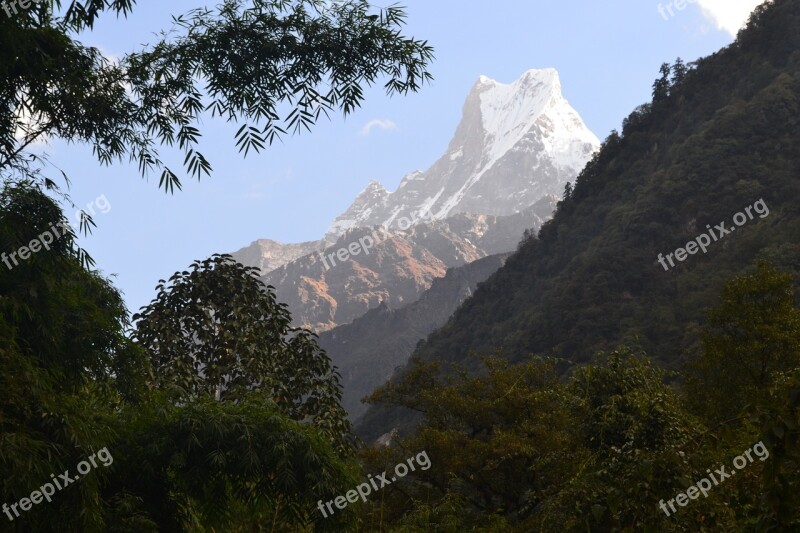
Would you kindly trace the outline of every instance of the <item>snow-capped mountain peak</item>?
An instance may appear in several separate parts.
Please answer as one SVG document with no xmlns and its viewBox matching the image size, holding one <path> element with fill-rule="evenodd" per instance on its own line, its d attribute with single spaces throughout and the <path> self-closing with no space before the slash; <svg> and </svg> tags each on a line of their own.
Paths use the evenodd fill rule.
<svg viewBox="0 0 800 533">
<path fill-rule="evenodd" d="M 361 193 L 359 193 L 348 211 L 349 216 L 345 217 L 339 216 L 326 233 L 326 239 L 330 242 L 335 242 L 336 238 L 350 230 L 368 225 L 370 220 L 374 218 L 375 214 L 385 208 L 391 195 L 378 180 L 372 180 Z"/>
<path fill-rule="evenodd" d="M 559 74 L 554 68 L 529 70 L 513 83 L 504 84 L 484 76 L 479 77 L 469 94 L 463 107 L 463 116 L 446 153 L 426 172 L 408 174 L 395 192 L 388 192 L 376 182 L 371 182 L 346 212 L 339 216 L 327 232 L 329 240 L 354 227 L 388 225 L 404 217 L 412 221 L 419 220 L 419 213 L 432 213 L 434 218 L 441 219 L 459 213 L 506 215 L 517 213 L 538 201 L 545 195 L 560 195 L 566 182 L 573 180 L 600 145 L 599 140 L 585 125 L 578 114 L 563 97 Z"/>
<path fill-rule="evenodd" d="M 533 123 L 545 110 L 551 100 L 561 95 L 561 86 L 558 74 L 553 68 L 544 70 L 531 70 L 515 82 L 507 85 L 482 77 L 477 89 L 480 95 L 480 106 L 482 123 L 487 136 L 491 139 L 488 151 L 492 161 L 496 161 L 511 149 L 522 138 Z"/>
</svg>

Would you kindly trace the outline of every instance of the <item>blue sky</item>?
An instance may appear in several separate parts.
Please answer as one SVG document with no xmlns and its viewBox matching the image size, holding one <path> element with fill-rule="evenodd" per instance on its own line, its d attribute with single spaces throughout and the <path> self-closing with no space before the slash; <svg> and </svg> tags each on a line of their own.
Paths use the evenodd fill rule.
<svg viewBox="0 0 800 533">
<path fill-rule="evenodd" d="M 197 181 L 184 178 L 184 190 L 171 196 L 158 189 L 158 176 L 142 179 L 134 166 L 122 164 L 101 168 L 92 157 L 90 147 L 53 142 L 47 148 L 53 161 L 73 179 L 70 195 L 78 208 L 104 195 L 112 209 L 94 217 L 99 227 L 81 241 L 105 275 L 112 275 L 133 313 L 153 298 L 158 280 L 214 253 L 232 252 L 259 238 L 296 242 L 319 239 L 332 221 L 373 178 L 393 191 L 407 172 L 427 169 L 444 151 L 459 120 L 464 99 L 480 74 L 509 83 L 531 68 L 555 67 L 560 73 L 565 96 L 599 138 L 603 139 L 636 106 L 648 100 L 660 63 L 681 57 L 688 61 L 714 52 L 732 41 L 731 33 L 717 26 L 731 27 L 729 8 L 738 1 L 697 0 L 662 16 L 658 9 L 678 0 L 555 1 L 507 0 L 477 1 L 453 0 L 405 0 L 408 16 L 407 33 L 431 41 L 438 57 L 431 67 L 435 82 L 415 95 L 388 98 L 380 85 L 368 91 L 365 106 L 345 119 L 334 115 L 332 121 L 320 123 L 312 133 L 289 137 L 265 152 L 243 158 L 233 144 L 234 127 L 210 119 L 204 122 L 202 150 L 215 168 L 212 177 Z M 83 40 L 117 57 L 155 39 L 155 32 L 169 27 L 171 14 L 180 14 L 201 4 L 186 0 L 163 2 L 141 0 L 128 20 L 106 17 Z"/>
</svg>

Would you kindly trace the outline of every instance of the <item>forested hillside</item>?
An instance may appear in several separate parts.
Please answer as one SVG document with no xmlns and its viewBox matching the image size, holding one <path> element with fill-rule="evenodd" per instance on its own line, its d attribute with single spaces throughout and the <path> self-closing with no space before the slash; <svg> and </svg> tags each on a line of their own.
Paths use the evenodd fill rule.
<svg viewBox="0 0 800 533">
<path fill-rule="evenodd" d="M 433 334 L 417 355 L 426 360 L 461 361 L 469 351 L 487 352 L 497 348 L 514 361 L 533 353 L 556 355 L 578 362 L 623 343 L 641 347 L 663 361 L 674 361 L 698 342 L 698 324 L 725 280 L 741 273 L 759 257 L 793 273 L 800 272 L 800 12 L 799 2 L 784 1 L 762 10 L 732 46 L 688 66 L 679 61 L 655 83 L 653 101 L 636 109 L 624 120 L 621 134 L 608 136 L 601 151 L 578 177 L 573 191 L 567 191 L 555 217 L 462 307 L 449 325 Z M 659 254 L 668 254 L 724 221 L 730 229 L 733 217 L 762 198 L 770 215 L 757 216 L 729 235 L 666 271 L 658 262 Z"/>
<path fill-rule="evenodd" d="M 415 93 L 432 80 L 433 47 L 405 33 L 405 8 L 372 6 L 365 0 L 230 0 L 177 15 L 153 43 L 111 61 L 95 43 L 95 22 L 136 12 L 148 24 L 154 16 L 131 0 L 5 1 L 0 19 L 0 472 L 0 531 L 149 533 L 168 532 L 593 533 L 800 532 L 800 0 L 767 0 L 732 45 L 698 62 L 663 64 L 649 103 L 634 109 L 564 193 L 553 218 L 536 232 L 528 229 L 512 255 L 483 256 L 512 248 L 526 218 L 556 198 L 523 208 L 542 175 L 562 187 L 579 166 L 555 164 L 589 157 L 597 143 L 570 142 L 579 118 L 567 108 L 555 69 L 532 70 L 509 87 L 481 77 L 467 112 L 471 142 L 453 143 L 441 163 L 462 185 L 431 186 L 412 174 L 401 207 L 409 213 L 440 201 L 443 216 L 466 197 L 470 206 L 508 199 L 503 221 L 459 214 L 434 223 L 448 225 L 463 247 L 418 223 L 405 233 L 459 265 L 408 306 L 375 308 L 359 320 L 316 337 L 257 269 L 222 253 L 175 264 L 166 249 L 184 244 L 143 224 L 188 228 L 180 235 L 205 251 L 217 235 L 131 192 L 125 196 L 135 233 L 115 233 L 112 249 L 85 240 L 96 225 L 84 209 L 68 219 L 77 180 L 94 182 L 89 153 L 102 164 L 130 161 L 136 173 L 159 176 L 158 188 L 177 194 L 185 178 L 211 174 L 211 163 L 197 149 L 209 114 L 230 122 L 233 145 L 246 156 L 337 111 L 350 116 L 378 83 L 390 94 Z M 528 62 L 552 55 L 502 40 L 514 21 L 526 37 L 554 21 L 556 33 L 568 28 L 578 70 L 621 59 L 616 47 L 585 51 L 591 33 L 569 12 L 547 15 L 564 4 L 516 3 L 512 10 L 482 3 L 460 5 L 450 43 L 471 65 L 480 53 L 498 63 L 517 53 Z M 221 234 L 233 229 L 261 192 L 230 173 L 224 185 L 188 198 Z M 126 272 L 159 263 L 150 302 L 131 315 L 118 276 L 104 274 L 108 251 L 133 248 L 152 238 L 162 245 L 158 254 L 145 247 Z M 341 148 L 348 167 L 352 148 L 388 165 L 384 151 L 366 151 L 368 132 L 389 134 L 396 123 L 373 118 Z M 303 249 L 264 241 L 245 255 L 260 266 L 283 264 Z M 355 261 L 339 258 L 341 289 L 352 294 L 375 280 Z M 399 241 L 371 251 L 372 270 L 403 278 L 402 253 L 389 254 Z M 345 408 L 408 359 L 391 380 L 372 392 L 360 429 L 355 431 Z M 292 211 L 315 217 L 312 189 L 299 176 Z M 359 204 L 335 228 L 367 219 L 378 204 Z M 559 148 L 543 175 L 524 174 L 550 146 Z M 416 29 L 439 31 L 444 24 L 429 11 Z M 410 115 L 387 107 L 369 111 L 369 118 Z M 325 160 L 324 180 L 346 168 Z M 343 236 L 338 252 L 363 256 Z M 398 128 L 398 136 L 379 141 L 401 154 Z M 322 152 L 300 150 L 301 158 L 318 163 Z M 651 47 L 650 35 L 624 45 Z M 508 53 L 487 53 L 499 38 Z M 445 118 L 426 112 L 425 127 Z M 83 245 L 99 251 L 97 266 Z M 478 170 L 465 175 L 461 160 Z"/>
<path fill-rule="evenodd" d="M 800 1 L 777 0 L 758 7 L 735 44 L 698 62 L 665 64 L 653 86 L 653 100 L 632 112 L 572 185 L 567 186 L 555 216 L 466 301 L 444 327 L 430 335 L 404 370 L 370 397 L 373 405 L 359 426 L 363 438 L 393 445 L 364 452 L 366 464 L 390 464 L 408 449 L 426 449 L 439 469 L 419 474 L 417 485 L 393 492 L 366 514 L 367 524 L 395 523 L 398 531 L 421 531 L 432 525 L 488 531 L 669 531 L 798 531 L 800 520 L 797 479 L 800 460 L 800 205 Z"/>
</svg>

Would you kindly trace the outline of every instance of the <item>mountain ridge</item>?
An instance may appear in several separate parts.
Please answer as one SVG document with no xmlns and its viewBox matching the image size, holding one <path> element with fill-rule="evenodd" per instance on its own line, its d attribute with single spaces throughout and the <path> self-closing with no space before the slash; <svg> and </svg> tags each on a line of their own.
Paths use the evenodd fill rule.
<svg viewBox="0 0 800 533">
<path fill-rule="evenodd" d="M 778 2 L 758 11 L 735 43 L 688 67 L 678 60 L 654 86 L 653 102 L 638 107 L 623 122 L 622 135 L 614 131 L 577 179 L 574 188 L 563 199 L 553 219 L 542 226 L 537 238 L 530 238 L 454 314 L 448 324 L 433 332 L 414 355 L 422 360 L 475 366 L 468 353 L 499 353 L 516 363 L 533 354 L 560 357 L 578 365 L 624 344 L 646 353 L 670 367 L 697 350 L 705 309 L 714 305 L 724 282 L 748 271 L 756 260 L 763 259 L 798 278 L 800 274 L 800 60 L 800 9 L 791 2 Z M 659 263 L 659 254 L 672 251 L 708 231 L 707 227 L 730 219 L 762 198 L 772 215 L 747 225 L 666 273 Z M 371 407 L 358 430 L 369 441 L 412 418 L 397 411 Z"/>
<path fill-rule="evenodd" d="M 546 197 L 521 213 L 504 217 L 462 214 L 445 219 L 422 222 L 405 230 L 387 230 L 385 239 L 375 239 L 374 246 L 342 261 L 327 261 L 326 255 L 345 249 L 377 233 L 370 228 L 351 229 L 335 243 L 321 252 L 301 257 L 263 276 L 264 283 L 274 286 L 279 300 L 289 305 L 295 325 L 321 332 L 349 323 L 384 301 L 396 308 L 415 301 L 429 288 L 434 280 L 444 276 L 449 268 L 458 267 L 490 255 L 508 252 L 515 249 L 525 231 L 539 227 L 550 215 L 555 207 L 556 197 Z"/>
<path fill-rule="evenodd" d="M 430 287 L 432 280 L 445 274 L 446 270 L 486 256 L 513 251 L 526 230 L 536 230 L 551 215 L 558 197 L 600 144 L 563 97 L 559 75 L 554 69 L 529 70 L 511 84 L 503 84 L 482 76 L 475 82 L 463 105 L 463 116 L 444 154 L 427 170 L 407 173 L 397 190 L 391 193 L 378 181 L 372 179 L 321 240 L 291 246 L 263 239 L 234 254 L 236 258 L 261 269 L 265 283 L 275 286 L 279 299 L 288 304 L 296 324 L 320 332 L 350 322 L 384 300 L 396 307 L 414 300 Z M 372 255 L 364 253 L 362 239 L 369 241 L 370 231 L 377 227 L 395 231 L 395 238 L 380 242 Z"/>
<path fill-rule="evenodd" d="M 460 213 L 509 215 L 524 209 L 546 195 L 561 195 L 565 183 L 579 172 L 599 146 L 599 140 L 585 125 L 578 114 L 563 97 L 559 75 L 555 69 L 531 69 L 512 84 L 502 84 L 482 75 L 473 85 L 463 105 L 462 118 L 444 154 L 426 171 L 406 174 L 395 191 L 389 193 L 379 181 L 372 180 L 346 211 L 337 217 L 326 232 L 328 241 L 355 227 L 382 225 L 395 228 L 400 218 L 417 219 L 421 212 L 430 212 L 436 220 Z"/>
</svg>

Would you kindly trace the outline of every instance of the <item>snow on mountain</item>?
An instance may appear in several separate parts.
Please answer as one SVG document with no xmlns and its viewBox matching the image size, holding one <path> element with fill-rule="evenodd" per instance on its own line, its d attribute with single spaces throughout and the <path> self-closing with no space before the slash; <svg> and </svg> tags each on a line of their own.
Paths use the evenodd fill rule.
<svg viewBox="0 0 800 533">
<path fill-rule="evenodd" d="M 520 212 L 547 195 L 560 195 L 566 182 L 574 179 L 600 145 L 599 139 L 586 127 L 579 115 L 563 97 L 558 72 L 554 69 L 529 70 L 513 83 L 505 85 L 482 75 L 473 87 L 463 107 L 463 117 L 445 154 L 427 172 L 415 172 L 404 177 L 396 191 L 390 193 L 377 181 L 371 182 L 346 211 L 336 219 L 327 232 L 326 239 L 332 241 L 350 229 L 383 224 L 392 228 L 403 218 L 413 221 L 422 220 L 429 211 L 436 220 L 460 213 L 476 213 L 502 216 Z"/>
<path fill-rule="evenodd" d="M 599 146 L 599 140 L 583 123 L 580 117 L 562 96 L 560 78 L 555 69 L 529 70 L 524 76 L 512 84 L 505 85 L 482 76 L 478 85 L 489 86 L 480 95 L 482 116 L 484 128 L 492 142 L 489 146 L 490 161 L 485 168 L 489 168 L 522 141 L 530 128 L 544 113 L 548 115 L 542 122 L 545 144 L 550 154 L 557 158 L 559 166 L 581 170 L 586 163 L 585 145 Z"/>
<path fill-rule="evenodd" d="M 351 207 L 354 212 L 353 218 L 341 219 L 337 218 L 328 231 L 328 234 L 340 235 L 345 233 L 349 230 L 365 226 L 367 220 L 373 213 L 376 210 L 384 209 L 388 204 L 390 194 L 379 181 L 373 180 L 368 185 L 356 198 Z"/>
</svg>

